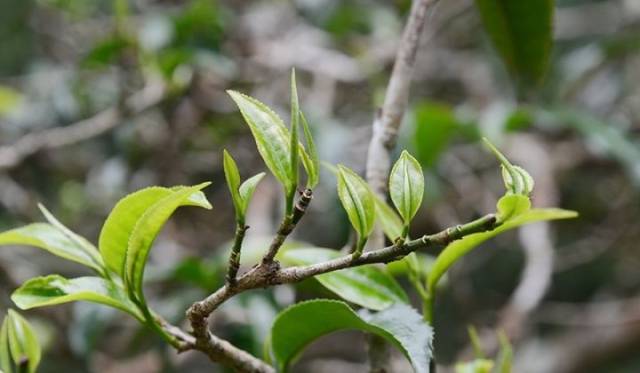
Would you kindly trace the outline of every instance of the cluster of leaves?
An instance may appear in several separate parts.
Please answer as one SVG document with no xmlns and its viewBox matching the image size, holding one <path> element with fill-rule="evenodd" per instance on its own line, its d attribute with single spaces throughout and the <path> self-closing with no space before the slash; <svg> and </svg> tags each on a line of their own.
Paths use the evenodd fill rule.
<svg viewBox="0 0 640 373">
<path fill-rule="evenodd" d="M 507 192 L 497 203 L 497 228 L 486 232 L 471 234 L 448 245 L 428 269 L 414 253 L 404 259 L 408 269 L 409 277 L 424 301 L 423 316 L 410 305 L 409 297 L 384 266 L 370 265 L 355 267 L 316 276 L 317 281 L 345 301 L 318 300 L 296 304 L 282 312 L 273 324 L 266 358 L 284 371 L 309 343 L 325 334 L 344 329 L 355 329 L 379 335 L 400 349 L 411 362 L 416 372 L 427 372 L 432 351 L 431 307 L 438 282 L 453 264 L 484 241 L 504 231 L 530 222 L 573 217 L 576 213 L 557 209 L 531 209 L 528 196 L 533 187 L 533 180 L 522 168 L 512 165 L 497 149 L 487 142 L 489 147 L 501 162 Z M 69 279 L 54 275 L 31 279 L 14 292 L 12 299 L 17 306 L 24 309 L 81 300 L 100 303 L 123 310 L 156 331 L 170 343 L 176 342 L 162 328 L 156 315 L 147 306 L 143 291 L 144 270 L 152 244 L 164 224 L 179 206 L 211 207 L 201 190 L 210 183 L 188 187 L 150 187 L 131 194 L 118 202 L 105 222 L 100 235 L 98 248 L 66 227 L 42 206 L 42 212 L 49 223 L 36 223 L 0 234 L 0 245 L 28 245 L 38 247 L 91 268 L 98 275 Z M 336 172 L 338 196 L 358 237 L 351 256 L 357 260 L 377 221 L 394 245 L 401 245 L 408 240 L 409 225 L 421 207 L 425 186 L 424 176 L 417 160 L 404 150 L 394 165 L 389 178 L 389 196 L 395 209 L 373 193 L 369 185 L 354 171 L 344 166 L 330 167 Z M 284 221 L 291 223 L 295 214 L 294 201 L 299 182 L 299 166 L 301 162 L 307 174 L 306 187 L 310 191 L 319 181 L 319 161 L 309 127 L 299 107 L 295 77 L 292 72 L 291 87 L 291 124 L 289 130 L 274 111 L 256 99 L 234 91 L 229 92 L 252 132 L 259 152 L 269 170 L 282 185 L 286 201 Z M 239 226 L 244 226 L 247 207 L 258 182 L 265 176 L 262 172 L 241 183 L 239 169 L 229 153 L 224 151 L 224 168 Z M 278 258 L 284 265 L 307 265 L 329 261 L 342 255 L 336 250 L 314 247 L 285 250 Z M 306 147 L 298 139 L 298 122 L 302 123 Z M 355 312 L 350 304 L 361 306 L 362 310 Z M 306 327 L 301 330 L 298 326 L 303 321 Z"/>
<path fill-rule="evenodd" d="M 41 359 L 41 350 L 35 333 L 28 321 L 19 314 L 13 310 L 8 310 L 0 329 L 0 371 L 7 373 L 32 373 L 36 371 Z"/>
</svg>

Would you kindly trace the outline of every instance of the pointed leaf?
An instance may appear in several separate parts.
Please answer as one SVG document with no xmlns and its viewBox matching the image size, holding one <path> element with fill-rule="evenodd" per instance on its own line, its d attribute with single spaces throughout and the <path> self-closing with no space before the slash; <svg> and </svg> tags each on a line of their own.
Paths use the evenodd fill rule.
<svg viewBox="0 0 640 373">
<path fill-rule="evenodd" d="M 303 113 L 300 111 L 300 117 L 305 137 L 305 141 L 308 149 L 308 155 L 302 150 L 301 152 L 308 176 L 307 184 L 307 188 L 312 189 L 319 183 L 319 175 L 320 163 L 319 158 L 309 125 Z"/>
<path fill-rule="evenodd" d="M 250 128 L 256 143 L 259 152 L 265 163 L 272 173 L 281 183 L 285 187 L 285 191 L 289 193 L 291 188 L 290 145 L 289 143 L 290 139 L 289 132 L 279 117 L 269 108 L 264 104 L 253 98 L 235 91 L 227 91 L 236 104 Z"/>
<path fill-rule="evenodd" d="M 279 371 L 286 372 L 288 366 L 302 351 L 305 347 L 315 340 L 325 335 L 342 330 L 358 330 L 379 335 L 401 350 L 410 361 L 416 373 L 428 373 L 431 356 L 431 346 L 433 334 L 432 328 L 423 322 L 422 317 L 410 306 L 403 304 L 397 304 L 383 311 L 372 313 L 365 311 L 357 314 L 343 302 L 327 300 L 314 300 L 298 303 L 288 308 L 279 314 L 272 327 L 271 340 L 272 351 Z"/>
<path fill-rule="evenodd" d="M 229 153 L 225 149 L 223 152 L 223 166 L 225 177 L 227 182 L 228 188 L 231 194 L 237 220 L 244 221 L 243 205 L 243 201 L 239 194 L 240 180 L 240 176 L 237 165 Z"/>
<path fill-rule="evenodd" d="M 351 170 L 339 164 L 338 169 L 338 195 L 352 225 L 361 238 L 365 238 L 370 234 L 373 229 L 375 221 L 375 201 L 368 185 L 361 177 Z"/>
<path fill-rule="evenodd" d="M 127 296 L 123 288 L 112 281 L 97 277 L 83 277 L 68 279 L 58 275 L 50 275 L 43 277 L 39 277 L 28 280 L 12 294 L 11 299 L 20 309 L 28 309 L 77 301 L 86 301 L 103 304 L 119 309 L 132 315 L 141 321 L 144 319 L 136 307 Z"/>
<path fill-rule="evenodd" d="M 504 155 L 486 138 L 483 138 L 483 142 L 496 157 L 500 161 L 502 168 L 503 181 L 508 192 L 514 194 L 524 194 L 524 181 L 521 175 Z"/>
<path fill-rule="evenodd" d="M 126 270 L 124 281 L 126 289 L 133 291 L 142 300 L 142 282 L 144 273 L 144 269 L 151 246 L 164 224 L 178 207 L 192 203 L 189 199 L 191 195 L 198 192 L 211 183 L 206 182 L 192 187 L 184 187 L 173 191 L 168 195 L 149 207 L 137 220 L 134 228 L 131 233 L 127 248 L 125 264 Z M 212 207 L 208 204 L 199 206 L 208 209 Z"/>
<path fill-rule="evenodd" d="M 501 225 L 492 231 L 472 234 L 453 242 L 447 246 L 437 258 L 429 275 L 427 283 L 427 290 L 433 294 L 439 280 L 453 264 L 473 249 L 487 240 L 496 236 L 501 233 L 525 224 L 541 221 L 574 218 L 577 216 L 577 212 L 553 208 L 546 208 L 544 209 L 533 209 L 522 212 L 517 215 L 513 215 Z M 517 212 L 521 205 L 514 206 L 509 204 Z"/>
<path fill-rule="evenodd" d="M 48 222 L 59 230 L 79 247 L 89 256 L 91 257 L 93 262 L 100 268 L 99 273 L 103 274 L 105 270 L 104 263 L 97 248 L 91 243 L 88 240 L 72 231 L 59 221 L 43 204 L 37 204 L 40 210 Z"/>
<path fill-rule="evenodd" d="M 8 317 L 5 317 L 2 323 L 0 330 L 0 371 L 7 373 L 11 373 L 13 364 L 9 344 L 9 322 Z"/>
<path fill-rule="evenodd" d="M 6 318 L 7 322 L 7 333 L 9 348 L 15 365 L 19 367 L 26 367 L 26 372 L 36 372 L 38 366 L 41 358 L 41 351 L 39 343 L 35 333 L 29 323 L 20 315 L 16 312 L 10 309 Z M 22 371 L 20 368 L 18 371 Z"/>
<path fill-rule="evenodd" d="M 266 174 L 262 172 L 257 174 L 243 182 L 239 189 L 239 194 L 242 201 L 242 211 L 244 217 L 250 201 L 255 190 L 258 184 Z"/>
<path fill-rule="evenodd" d="M 156 187 L 151 187 L 140 190 L 128 195 L 119 201 L 109 215 L 102 228 L 99 239 L 99 245 L 100 251 L 105 263 L 109 269 L 124 279 L 125 275 L 125 262 L 130 238 L 137 223 L 143 214 L 155 204 L 164 198 L 178 191 L 185 189 L 185 187 L 180 186 L 172 188 Z M 190 195 L 183 203 L 184 206 L 198 206 L 206 208 L 212 208 L 203 193 L 197 192 Z"/>
<path fill-rule="evenodd" d="M 390 206 L 377 195 L 373 194 L 375 200 L 376 214 L 377 220 L 386 236 L 392 241 L 403 236 L 403 224 L 402 220 Z"/>
<path fill-rule="evenodd" d="M 373 310 L 381 310 L 387 308 L 395 303 L 408 303 L 408 298 L 406 294 L 394 278 L 381 267 L 374 265 L 369 265 L 345 269 L 320 275 L 313 277 L 324 286 L 344 299 L 348 301 Z M 282 255 L 281 262 L 292 265 L 309 265 L 328 261 L 340 257 L 340 253 L 334 250 L 321 248 L 302 248 L 289 250 Z"/>
<path fill-rule="evenodd" d="M 389 190 L 391 198 L 402 218 L 406 226 L 416 214 L 421 204 L 424 193 L 424 177 L 419 162 L 406 151 L 403 151 L 400 157 L 393 167 L 389 179 Z"/>
<path fill-rule="evenodd" d="M 293 151 L 297 148 L 299 143 L 298 138 L 299 107 L 299 103 L 294 69 L 292 69 L 291 74 L 291 132 L 289 144 L 290 154 L 290 181 L 289 179 L 290 187 L 290 191 L 296 192 L 298 182 L 299 160 L 299 151 Z M 290 196 L 293 197 L 294 193 Z"/>
<path fill-rule="evenodd" d="M 34 223 L 23 227 L 0 233 L 0 245 L 21 245 L 32 246 L 46 250 L 55 255 L 71 261 L 74 261 L 94 269 L 101 274 L 103 269 L 100 263 L 82 246 L 78 242 L 73 240 L 61 230 L 50 224 L 44 223 Z"/>
<path fill-rule="evenodd" d="M 479 9 L 483 24 L 492 41 L 502 58 L 509 71 L 526 83 L 537 84 L 544 76 L 548 67 L 552 43 L 552 28 L 554 5 L 554 0 L 521 1 L 503 0 L 476 0 L 476 5 Z"/>
</svg>

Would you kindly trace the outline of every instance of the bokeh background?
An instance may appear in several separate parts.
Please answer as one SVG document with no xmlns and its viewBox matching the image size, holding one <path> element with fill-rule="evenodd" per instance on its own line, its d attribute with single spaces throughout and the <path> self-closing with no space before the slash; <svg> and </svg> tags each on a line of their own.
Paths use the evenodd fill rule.
<svg viewBox="0 0 640 373">
<path fill-rule="evenodd" d="M 238 161 L 243 178 L 264 169 L 247 126 L 224 91 L 231 88 L 258 97 L 288 119 L 289 69 L 296 67 L 302 106 L 312 125 L 322 159 L 363 171 L 374 111 L 380 105 L 410 1 L 336 0 L 259 1 L 211 0 L 1 0 L 0 13 L 0 230 L 43 219 L 36 206 L 41 202 L 66 224 L 95 242 L 103 221 L 116 201 L 130 191 L 150 185 L 192 184 L 212 179 L 207 194 L 215 208 L 212 212 L 183 209 L 172 219 L 155 244 L 147 274 L 147 293 L 157 311 L 179 324 L 188 305 L 222 284 L 226 245 L 233 233 L 233 211 L 222 173 L 222 148 L 228 149 Z M 446 366 L 470 358 L 467 325 L 476 326 L 490 351 L 498 327 L 508 332 L 515 347 L 515 372 L 636 372 L 640 370 L 640 225 L 640 2 L 636 0 L 557 0 L 551 65 L 544 84 L 524 97 L 519 94 L 486 35 L 472 0 L 443 0 L 429 19 L 418 56 L 409 109 L 403 124 L 398 149 L 408 148 L 423 164 L 428 187 L 424 205 L 412 227 L 413 235 L 433 232 L 491 211 L 503 190 L 497 162 L 478 142 L 483 135 L 492 138 L 514 162 L 523 165 L 536 179 L 533 204 L 579 210 L 580 219 L 531 226 L 502 236 L 482 246 L 453 268 L 436 304 L 436 347 L 439 364 Z M 83 303 L 24 312 L 37 326 L 46 351 L 41 372 L 186 372 L 223 371 L 195 352 L 178 355 L 127 316 L 104 307 Z M 250 292 L 233 299 L 215 314 L 213 326 L 219 334 L 259 355 L 275 313 L 299 299 L 333 296 L 311 280 L 298 286 Z M 13 307 L 8 295 L 25 280 L 42 274 L 84 275 L 86 270 L 33 248 L 3 246 L 0 250 L 0 309 Z M 334 177 L 324 174 L 310 212 L 293 238 L 319 246 L 341 248 L 349 237 L 349 224 L 336 198 Z M 366 338 L 357 333 L 341 333 L 318 340 L 295 367 L 300 372 L 366 372 Z M 250 210 L 251 239 L 244 255 L 249 262 L 257 257 L 278 222 L 282 204 L 280 189 L 271 176 L 259 187 Z M 408 369 L 398 354 L 398 371 Z"/>
</svg>

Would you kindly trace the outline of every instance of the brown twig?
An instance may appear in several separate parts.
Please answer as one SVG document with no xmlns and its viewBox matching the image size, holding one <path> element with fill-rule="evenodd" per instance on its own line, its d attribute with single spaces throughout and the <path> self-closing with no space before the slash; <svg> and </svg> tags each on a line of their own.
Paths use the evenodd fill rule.
<svg viewBox="0 0 640 373">
<path fill-rule="evenodd" d="M 499 225 L 494 214 L 490 214 L 466 224 L 449 228 L 437 233 L 406 242 L 401 245 L 393 245 L 383 248 L 366 252 L 356 258 L 351 255 L 347 255 L 325 262 L 304 266 L 281 268 L 277 261 L 262 262 L 238 278 L 232 287 L 228 283 L 203 300 L 193 304 L 186 313 L 192 328 L 192 333 L 195 340 L 188 339 L 184 349 L 196 349 L 204 352 L 214 361 L 219 362 L 243 372 L 273 372 L 273 368 L 269 366 L 261 360 L 239 349 L 211 334 L 208 328 L 208 318 L 219 306 L 232 297 L 242 292 L 253 289 L 285 284 L 297 283 L 311 277 L 321 274 L 368 264 L 381 263 L 386 263 L 398 260 L 418 249 L 437 246 L 444 246 L 453 241 L 473 233 L 492 230 Z"/>
</svg>

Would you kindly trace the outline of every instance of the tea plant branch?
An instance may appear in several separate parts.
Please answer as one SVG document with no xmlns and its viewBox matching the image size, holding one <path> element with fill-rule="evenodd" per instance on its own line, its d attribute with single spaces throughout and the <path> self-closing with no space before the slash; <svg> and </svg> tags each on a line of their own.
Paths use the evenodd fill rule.
<svg viewBox="0 0 640 373">
<path fill-rule="evenodd" d="M 397 53 L 385 96 L 383 105 L 376 114 L 373 124 L 373 134 L 369 145 L 366 168 L 367 180 L 376 194 L 384 198 L 391 161 L 391 153 L 395 145 L 401 121 L 408 104 L 409 90 L 415 63 L 417 50 L 424 27 L 428 11 L 436 4 L 438 0 L 416 0 L 413 4 Z"/>
<path fill-rule="evenodd" d="M 26 158 L 44 149 L 53 149 L 81 142 L 100 135 L 114 128 L 123 122 L 124 118 L 139 114 L 160 103 L 166 96 L 166 87 L 164 82 L 158 80 L 150 83 L 141 90 L 126 98 L 123 103 L 104 110 L 91 117 L 66 126 L 53 128 L 27 134 L 10 145 L 0 146 L 0 170 L 13 168 L 18 165 Z"/>
<path fill-rule="evenodd" d="M 208 329 L 208 317 L 225 301 L 242 292 L 253 289 L 300 282 L 311 277 L 321 274 L 368 264 L 387 263 L 401 259 L 410 253 L 420 249 L 447 245 L 452 242 L 474 233 L 490 231 L 496 228 L 501 224 L 497 219 L 495 214 L 489 214 L 471 222 L 446 229 L 440 232 L 404 242 L 400 242 L 387 247 L 362 253 L 358 258 L 350 254 L 328 261 L 310 265 L 281 268 L 277 261 L 263 261 L 238 278 L 233 284 L 226 284 L 203 300 L 194 303 L 187 311 L 187 316 L 192 328 L 192 337 L 181 332 L 169 332 L 184 341 L 180 350 L 196 349 L 204 352 L 214 361 L 222 363 L 244 372 L 273 372 L 273 369 L 261 360 L 233 346 L 229 343 L 213 335 Z"/>
<path fill-rule="evenodd" d="M 271 263 L 274 259 L 285 240 L 294 229 L 304 215 L 312 198 L 312 189 L 307 189 L 302 192 L 300 197 L 294 207 L 293 212 L 289 215 L 285 215 L 269 248 L 262 260 L 263 263 Z"/>
</svg>

